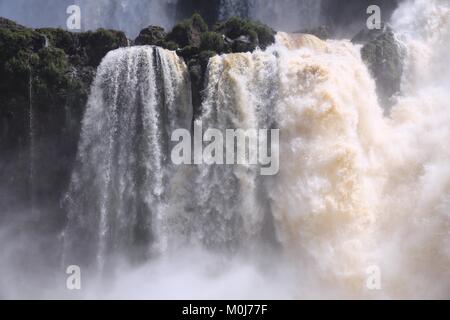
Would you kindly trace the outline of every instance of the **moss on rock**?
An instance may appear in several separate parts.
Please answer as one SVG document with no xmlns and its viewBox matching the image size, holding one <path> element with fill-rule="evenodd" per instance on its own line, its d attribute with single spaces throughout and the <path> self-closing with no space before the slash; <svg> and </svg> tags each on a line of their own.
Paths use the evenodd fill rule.
<svg viewBox="0 0 450 320">
<path fill-rule="evenodd" d="M 251 52 L 258 48 L 264 49 L 275 42 L 275 31 L 269 27 L 261 23 L 237 18 L 231 18 L 214 26 L 214 29 L 210 31 L 207 24 L 199 14 L 195 13 L 191 17 L 180 22 L 163 38 L 163 34 L 160 29 L 151 26 L 142 30 L 139 36 L 135 41 L 135 45 L 144 44 L 157 45 L 170 50 L 176 50 L 177 54 L 184 59 L 188 67 L 191 78 L 192 88 L 192 96 L 194 109 L 198 115 L 200 109 L 201 101 L 201 93 L 203 89 L 207 67 L 210 58 L 218 54 L 240 52 Z"/>
<path fill-rule="evenodd" d="M 208 31 L 208 27 L 201 16 L 199 14 L 195 14 L 190 18 L 184 20 L 177 24 L 167 36 L 166 40 L 171 41 L 177 44 L 181 48 L 188 46 L 192 46 L 199 47 L 201 42 L 201 34 Z"/>
<path fill-rule="evenodd" d="M 29 146 L 33 134 L 34 152 L 34 167 L 40 169 L 35 173 L 44 178 L 36 180 L 35 189 L 43 199 L 48 199 L 53 204 L 57 204 L 62 192 L 66 189 L 77 148 L 82 116 L 96 68 L 104 56 L 109 51 L 129 44 L 123 32 L 101 29 L 95 32 L 73 33 L 61 29 L 53 28 L 31 29 L 20 25 L 8 19 L 0 18 L 0 78 L 6 80 L 0 82 L 0 152 L 5 155 L 1 168 L 10 168 L 0 172 L 0 180 L 10 182 L 11 188 L 15 188 L 16 194 L 25 198 L 29 188 L 30 157 Z"/>
<path fill-rule="evenodd" d="M 137 38 L 135 39 L 134 44 L 137 45 L 154 45 L 163 47 L 164 45 L 165 39 L 167 35 L 165 31 L 164 32 L 164 28 L 156 26 L 150 26 L 146 28 L 142 30 L 141 30 Z"/>
<path fill-rule="evenodd" d="M 227 40 L 226 42 L 229 47 L 229 52 L 243 52 L 252 51 L 259 47 L 263 50 L 275 42 L 275 31 L 269 27 L 259 22 L 255 22 L 235 17 L 233 17 L 223 22 L 218 24 L 214 27 L 214 31 L 218 32 L 224 35 Z"/>
<path fill-rule="evenodd" d="M 105 29 L 99 29 L 94 32 L 90 31 L 83 33 L 79 34 L 80 47 L 85 51 L 85 55 L 88 61 L 88 64 L 94 67 L 98 66 L 103 58 L 109 51 L 114 50 L 118 48 L 128 46 L 128 40 L 124 33 L 120 31 Z"/>
<path fill-rule="evenodd" d="M 399 92 L 403 73 L 403 64 L 405 53 L 405 49 L 396 39 L 393 31 L 388 25 L 379 30 L 363 30 L 352 39 L 353 42 L 363 44 L 361 51 L 361 56 L 363 60 L 367 65 L 369 69 L 376 81 L 378 94 L 383 105 L 388 108 L 392 105 L 392 97 Z"/>
<path fill-rule="evenodd" d="M 210 31 L 206 32 L 201 35 L 201 39 L 200 50 L 203 51 L 213 51 L 218 53 L 223 52 L 225 45 L 224 40 L 224 36 L 217 32 L 213 32 Z"/>
</svg>

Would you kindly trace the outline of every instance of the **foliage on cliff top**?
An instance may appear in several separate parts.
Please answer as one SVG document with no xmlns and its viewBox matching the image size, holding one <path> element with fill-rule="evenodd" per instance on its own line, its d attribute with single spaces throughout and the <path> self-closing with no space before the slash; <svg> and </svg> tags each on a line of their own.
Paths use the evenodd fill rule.
<svg viewBox="0 0 450 320">
<path fill-rule="evenodd" d="M 381 29 L 367 30 L 364 29 L 353 38 L 351 42 L 363 44 L 361 51 L 361 56 L 363 60 L 367 65 L 369 69 L 376 81 L 378 94 L 381 101 L 384 106 L 389 108 L 393 102 L 391 98 L 397 94 L 400 90 L 401 81 L 403 73 L 403 63 L 405 54 L 405 50 L 401 43 L 397 40 L 393 31 L 388 25 L 384 25 Z"/>
<path fill-rule="evenodd" d="M 94 32 L 73 33 L 57 28 L 49 28 L 35 29 L 27 28 L 5 18 L 0 18 L 0 78 L 4 80 L 0 82 L 0 121 L 7 118 L 8 127 L 2 132 L 1 141 L 11 147 L 27 144 L 28 135 L 26 126 L 30 105 L 33 105 L 35 119 L 39 120 L 36 124 L 36 133 L 52 132 L 63 127 L 60 122 L 64 122 L 68 119 L 74 119 L 73 127 L 78 127 L 80 118 L 86 102 L 90 86 L 94 76 L 96 68 L 108 51 L 127 45 L 128 41 L 123 33 L 118 31 L 100 29 Z M 78 133 L 74 129 L 72 138 L 77 137 Z"/>
<path fill-rule="evenodd" d="M 154 45 L 164 47 L 165 39 L 167 35 L 164 29 L 164 28 L 157 26 L 148 26 L 148 27 L 141 30 L 137 38 L 135 39 L 134 44 L 137 45 Z"/>
<path fill-rule="evenodd" d="M 214 31 L 221 33 L 227 38 L 232 41 L 245 38 L 249 45 L 243 49 L 245 50 L 240 49 L 234 50 L 231 47 L 231 52 L 252 51 L 259 47 L 263 50 L 275 42 L 275 31 L 266 25 L 261 23 L 235 17 L 233 17 L 225 21 L 217 24 L 215 24 Z"/>
<path fill-rule="evenodd" d="M 171 32 L 167 36 L 166 40 L 176 42 L 180 48 L 188 46 L 200 46 L 200 41 L 201 34 L 208 31 L 208 26 L 200 15 L 196 13 L 190 18 L 184 20 L 175 25 Z"/>
<path fill-rule="evenodd" d="M 211 31 L 208 26 L 200 15 L 197 13 L 191 17 L 182 21 L 175 25 L 171 31 L 166 35 L 161 27 L 150 26 L 142 30 L 138 37 L 134 40 L 136 45 L 156 45 L 173 50 L 175 49 L 187 62 L 202 51 L 213 51 L 217 54 L 239 52 L 249 52 L 254 51 L 257 47 L 264 49 L 275 42 L 275 31 L 266 25 L 260 23 L 234 17 L 215 25 Z"/>
<path fill-rule="evenodd" d="M 71 56 L 79 56 L 79 62 L 92 67 L 97 67 L 100 63 L 103 57 L 110 51 L 120 47 L 124 47 L 128 45 L 128 41 L 124 33 L 119 31 L 106 29 L 99 29 L 95 31 L 91 31 L 80 33 L 74 33 L 58 28 L 44 28 L 38 29 L 36 31 L 46 36 L 50 45 L 62 49 L 67 54 Z"/>
</svg>

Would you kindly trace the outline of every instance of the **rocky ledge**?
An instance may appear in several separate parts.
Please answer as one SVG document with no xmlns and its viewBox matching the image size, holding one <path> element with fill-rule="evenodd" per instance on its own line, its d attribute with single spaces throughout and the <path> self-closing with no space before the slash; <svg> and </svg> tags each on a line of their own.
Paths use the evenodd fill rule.
<svg viewBox="0 0 450 320">
<path fill-rule="evenodd" d="M 397 40 L 393 31 L 388 25 L 383 25 L 381 29 L 377 29 L 371 30 L 365 29 L 359 32 L 352 40 L 352 42 L 362 44 L 361 55 L 376 81 L 378 94 L 381 103 L 388 112 L 393 103 L 393 98 L 400 92 L 400 88 L 403 71 L 403 63 L 406 53 L 406 48 Z"/>
</svg>

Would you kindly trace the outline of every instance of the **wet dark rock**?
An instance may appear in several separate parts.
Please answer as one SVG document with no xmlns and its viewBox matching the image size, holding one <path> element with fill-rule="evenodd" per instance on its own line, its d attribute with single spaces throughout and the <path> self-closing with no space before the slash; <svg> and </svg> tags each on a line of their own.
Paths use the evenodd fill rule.
<svg viewBox="0 0 450 320">
<path fill-rule="evenodd" d="M 187 46 L 183 48 L 177 50 L 177 54 L 181 57 L 185 59 L 185 61 L 187 61 L 193 57 L 199 54 L 201 50 L 199 47 L 193 46 Z"/>
<path fill-rule="evenodd" d="M 108 52 L 116 49 L 122 47 L 128 46 L 128 40 L 124 33 L 120 31 L 105 29 L 99 29 L 95 32 L 89 31 L 84 33 L 80 33 L 79 36 L 80 47 L 84 56 L 87 60 L 88 65 L 92 66 L 96 68 L 100 63 L 103 58 Z"/>
<path fill-rule="evenodd" d="M 194 117 L 198 117 L 201 113 L 202 91 L 203 93 L 205 83 L 207 70 L 209 59 L 218 54 L 214 51 L 203 51 L 195 56 L 187 62 L 191 80 L 192 96 L 192 100 L 194 112 Z"/>
<path fill-rule="evenodd" d="M 181 48 L 189 46 L 199 47 L 201 42 L 201 34 L 208 31 L 208 26 L 203 19 L 199 14 L 195 14 L 190 18 L 184 20 L 177 24 L 167 36 L 166 40 L 171 41 L 177 44 Z"/>
<path fill-rule="evenodd" d="M 380 29 L 371 30 L 365 29 L 358 33 L 352 40 L 355 43 L 363 44 L 361 51 L 362 60 L 368 65 L 369 69 L 376 81 L 378 94 L 383 105 L 389 109 L 392 104 L 392 99 L 400 90 L 401 81 L 403 73 L 403 64 L 405 53 L 405 49 L 399 41 L 398 42 L 393 31 L 389 26 L 384 26 Z"/>
<path fill-rule="evenodd" d="M 43 28 L 35 30 L 46 37 L 48 41 L 48 45 L 62 49 L 66 54 L 71 55 L 76 55 L 78 52 L 80 44 L 79 43 L 79 34 L 70 32 L 59 28 Z"/>
<path fill-rule="evenodd" d="M 108 51 L 127 45 L 128 41 L 123 32 L 101 29 L 94 32 L 74 33 L 55 28 L 29 29 L 5 18 L 0 18 L 0 78 L 8 81 L 0 81 L 0 152 L 3 156 L 0 165 L 0 188 L 9 188 L 14 195 L 21 200 L 11 202 L 24 204 L 24 199 L 30 199 L 30 191 L 31 166 L 34 166 L 35 197 L 40 199 L 41 204 L 49 203 L 49 212 L 57 211 L 62 194 L 66 190 L 77 148 L 82 116 L 96 68 Z M 31 152 L 31 139 L 33 139 L 33 156 Z"/>
<path fill-rule="evenodd" d="M 262 49 L 265 49 L 275 42 L 275 36 L 276 32 L 268 26 L 258 22 L 254 22 L 234 17 L 233 17 L 223 22 L 219 23 L 214 27 L 214 31 L 222 34 L 226 37 L 228 50 L 230 52 L 249 52 L 253 51 L 258 47 Z"/>
<path fill-rule="evenodd" d="M 43 28 L 35 30 L 46 37 L 50 45 L 62 49 L 70 58 L 73 63 L 77 65 L 85 65 L 97 68 L 103 58 L 109 51 L 128 46 L 128 40 L 123 32 L 106 29 L 99 29 L 96 31 L 91 31 L 80 33 L 74 33 L 58 28 Z"/>
<path fill-rule="evenodd" d="M 142 30 L 141 30 L 137 38 L 135 39 L 134 44 L 137 45 L 149 45 L 164 46 L 165 39 L 167 35 L 164 29 L 164 28 L 157 26 L 150 26 L 146 28 Z"/>
<path fill-rule="evenodd" d="M 200 50 L 203 51 L 214 51 L 218 53 L 223 52 L 225 45 L 224 39 L 225 39 L 224 35 L 221 34 L 217 32 L 211 32 L 206 32 L 201 35 L 201 39 Z"/>
<path fill-rule="evenodd" d="M 364 28 L 353 37 L 351 41 L 355 43 L 365 44 L 371 41 L 375 41 L 378 37 L 386 33 L 387 32 L 391 32 L 392 30 L 390 27 L 385 24 L 382 24 L 380 29 L 372 29 Z"/>
</svg>

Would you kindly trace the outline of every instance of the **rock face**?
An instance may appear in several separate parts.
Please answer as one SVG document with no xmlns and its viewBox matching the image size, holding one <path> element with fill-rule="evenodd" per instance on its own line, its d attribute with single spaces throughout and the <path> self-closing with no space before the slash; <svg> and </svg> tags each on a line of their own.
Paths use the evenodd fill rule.
<svg viewBox="0 0 450 320">
<path fill-rule="evenodd" d="M 392 97 L 400 91 L 401 82 L 403 71 L 403 64 L 405 53 L 404 47 L 396 40 L 394 32 L 389 26 L 384 26 L 379 30 L 372 30 L 364 29 L 353 38 L 351 42 L 364 44 L 361 50 L 361 57 L 366 63 L 376 81 L 378 94 L 380 98 L 382 105 L 388 109 L 392 104 Z"/>
<path fill-rule="evenodd" d="M 261 23 L 232 17 L 226 21 L 218 24 L 215 26 L 214 31 L 218 32 L 224 35 L 227 41 L 226 52 L 250 52 L 259 47 L 263 50 L 275 42 L 275 31 L 269 27 Z"/>
<path fill-rule="evenodd" d="M 208 31 L 208 26 L 203 19 L 199 14 L 194 14 L 190 19 L 186 19 L 175 25 L 171 32 L 167 36 L 167 40 L 176 43 L 179 48 L 182 48 L 190 46 L 193 47 L 199 47 L 201 39 L 201 34 Z"/>
<path fill-rule="evenodd" d="M 56 211 L 63 192 L 66 188 L 71 170 L 71 166 L 76 154 L 82 114 L 96 68 L 105 54 L 109 51 L 128 44 L 126 37 L 122 32 L 101 29 L 95 32 L 72 33 L 59 29 L 29 29 L 1 17 L 0 22 L 0 79 L 8 79 L 0 82 L 0 151 L 2 155 L 0 166 L 0 189 L 9 191 L 0 193 L 4 198 L 0 202 L 8 204 L 12 207 L 17 204 L 28 206 L 23 199 L 39 198 L 48 211 Z"/>
<path fill-rule="evenodd" d="M 141 30 L 138 36 L 135 40 L 134 43 L 136 45 L 150 45 L 163 46 L 167 35 L 163 28 L 158 26 L 150 26 L 146 28 L 142 30 Z"/>
</svg>

